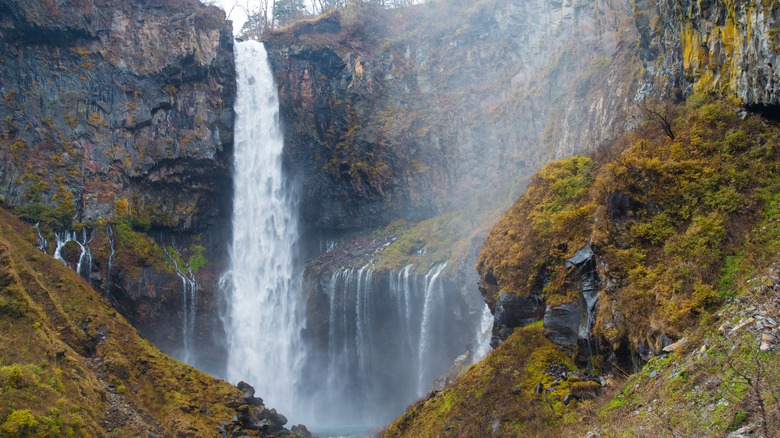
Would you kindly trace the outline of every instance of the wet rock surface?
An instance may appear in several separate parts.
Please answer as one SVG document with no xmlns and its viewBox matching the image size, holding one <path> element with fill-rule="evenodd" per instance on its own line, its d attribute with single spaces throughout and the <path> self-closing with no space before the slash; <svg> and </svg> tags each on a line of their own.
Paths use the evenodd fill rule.
<svg viewBox="0 0 780 438">
<path fill-rule="evenodd" d="M 593 325 L 601 286 L 597 271 L 597 256 L 589 244 L 576 252 L 573 257 L 565 261 L 565 266 L 568 271 L 567 281 L 578 291 L 574 302 L 551 306 L 546 304 L 541 288 L 526 297 L 520 297 L 504 291 L 500 293 L 495 305 L 493 332 L 491 346 L 496 347 L 511 334 L 514 328 L 529 325 L 542 319 L 546 336 L 557 344 L 569 347 L 577 347 L 577 356 L 586 362 L 595 346 L 589 345 L 593 336 L 591 330 Z M 486 288 L 485 279 L 480 287 Z"/>
<path fill-rule="evenodd" d="M 296 425 L 289 430 L 284 427 L 288 422 L 286 417 L 275 410 L 266 408 L 262 399 L 254 396 L 255 392 L 254 387 L 242 381 L 237 384 L 237 388 L 244 393 L 242 397 L 234 399 L 228 402 L 227 406 L 235 409 L 236 414 L 230 422 L 224 421 L 220 423 L 216 433 L 221 437 L 258 436 L 263 437 L 267 436 L 282 437 L 311 438 L 311 434 L 304 425 Z"/>
</svg>

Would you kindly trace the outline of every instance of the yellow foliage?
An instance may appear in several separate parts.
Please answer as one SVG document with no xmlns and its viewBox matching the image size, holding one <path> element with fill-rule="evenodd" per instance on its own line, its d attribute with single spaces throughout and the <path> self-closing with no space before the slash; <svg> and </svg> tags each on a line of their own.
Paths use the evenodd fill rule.
<svg viewBox="0 0 780 438">
<path fill-rule="evenodd" d="M 575 157 L 546 165 L 534 178 L 526 192 L 492 230 L 479 257 L 478 270 L 489 302 L 502 290 L 522 296 L 539 292 L 550 306 L 576 300 L 578 292 L 573 286 L 564 261 L 589 242 L 600 260 L 603 284 L 609 284 L 610 314 L 600 312 L 595 330 L 614 345 L 627 341 L 634 346 L 661 333 L 674 337 L 695 323 L 697 317 L 720 303 L 729 286 L 717 284 L 725 260 L 741 251 L 751 226 L 761 218 L 761 209 L 777 201 L 758 197 L 763 193 L 776 193 L 780 184 L 780 128 L 755 116 L 742 121 L 736 115 L 733 101 L 695 96 L 680 112 L 686 115 L 675 122 L 673 139 L 659 129 L 645 127 L 621 143 L 624 150 L 606 152 L 599 157 L 617 157 L 610 160 Z M 780 248 L 780 229 L 774 239 Z"/>
<path fill-rule="evenodd" d="M 115 203 L 115 209 L 117 213 L 118 216 L 125 216 L 130 214 L 130 204 L 128 200 L 123 198 L 118 200 Z"/>
<path fill-rule="evenodd" d="M 364 69 L 361 63 L 359 58 L 355 61 L 355 66 L 354 70 L 357 77 L 360 78 L 362 77 L 364 73 Z"/>
</svg>

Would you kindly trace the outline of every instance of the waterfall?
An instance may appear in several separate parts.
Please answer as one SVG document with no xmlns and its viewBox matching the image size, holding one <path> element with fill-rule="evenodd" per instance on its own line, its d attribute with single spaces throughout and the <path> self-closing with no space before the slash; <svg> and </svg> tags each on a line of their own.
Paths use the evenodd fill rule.
<svg viewBox="0 0 780 438">
<path fill-rule="evenodd" d="M 448 371 L 454 360 L 474 338 L 485 315 L 442 279 L 446 262 L 422 270 L 410 264 L 396 271 L 375 271 L 370 260 L 359 267 L 334 268 L 325 280 L 303 293 L 300 270 L 295 265 L 299 241 L 295 194 L 284 177 L 282 167 L 283 142 L 278 122 L 278 99 L 263 45 L 251 41 L 235 44 L 238 93 L 235 105 L 233 235 L 230 249 L 231 269 L 219 279 L 226 300 L 223 318 L 227 334 L 227 379 L 235 383 L 243 379 L 254 386 L 267 403 L 318 432 L 373 429 L 392 420 L 416 399 L 427 392 L 435 377 Z M 321 253 L 336 252 L 337 241 L 325 239 L 318 242 Z M 305 298 L 317 303 L 308 316 L 315 318 L 306 322 Z"/>
<path fill-rule="evenodd" d="M 87 229 L 82 227 L 82 241 L 80 244 L 82 251 L 77 264 L 76 272 L 86 278 L 89 283 L 91 283 L 90 274 L 92 270 L 92 260 L 93 262 L 91 251 L 89 246 L 95 233 L 91 233 L 88 239 Z"/>
<path fill-rule="evenodd" d="M 294 275 L 294 250 L 298 239 L 297 220 L 294 213 L 294 199 L 283 178 L 282 165 L 282 137 L 278 122 L 278 98 L 264 46 L 254 40 L 235 44 L 238 94 L 235 106 L 233 236 L 231 248 L 231 278 L 232 287 L 228 287 L 226 316 L 228 360 L 226 377 L 233 382 L 244 380 L 255 386 L 267 403 L 288 415 L 297 415 L 295 381 L 303 353 L 299 341 L 303 317 L 303 303 L 299 303 L 298 282 Z"/>
<path fill-rule="evenodd" d="M 36 234 L 37 232 L 38 243 L 37 248 L 45 253 L 46 252 L 48 247 L 48 243 L 41 231 L 39 222 L 36 222 L 35 226 Z"/>
<path fill-rule="evenodd" d="M 492 348 L 490 344 L 494 319 L 494 317 L 490 311 L 490 310 L 486 303 L 483 307 L 480 324 L 477 347 L 473 358 L 472 359 L 474 363 L 475 363 L 488 355 Z"/>
<path fill-rule="evenodd" d="M 106 232 L 107 238 L 109 242 L 110 248 L 110 252 L 108 260 L 107 278 L 106 285 L 106 294 L 110 296 L 112 287 L 113 286 L 112 275 L 115 257 L 115 240 L 114 236 L 113 229 L 109 223 L 106 227 Z"/>
<path fill-rule="evenodd" d="M 198 285 L 191 267 L 184 261 L 180 251 L 173 244 L 169 247 L 161 245 L 164 252 L 174 266 L 176 272 L 181 281 L 182 313 L 182 346 L 183 350 L 178 359 L 186 363 L 191 363 L 195 336 L 195 322 L 197 314 L 197 303 Z M 171 252 L 175 252 L 175 257 Z"/>
<path fill-rule="evenodd" d="M 423 395 L 428 386 L 435 376 L 431 376 L 428 372 L 426 361 L 426 356 L 429 352 L 429 347 L 432 341 L 432 321 L 433 304 L 434 300 L 441 302 L 444 294 L 439 277 L 441 273 L 447 264 L 443 263 L 435 266 L 429 271 L 425 278 L 425 282 L 423 312 L 420 331 L 420 341 L 418 351 L 418 396 Z"/>
<path fill-rule="evenodd" d="M 487 330 L 487 340 L 482 333 L 473 357 L 483 357 L 489 349 L 489 337 L 492 320 L 489 310 L 475 312 L 460 320 L 453 316 L 452 308 L 464 305 L 458 293 L 446 289 L 442 276 L 447 263 L 440 263 L 418 274 L 413 264 L 388 272 L 375 272 L 371 264 L 358 268 L 337 268 L 325 284 L 324 291 L 327 295 L 327 337 L 319 363 L 314 353 L 307 355 L 307 368 L 301 374 L 309 394 L 304 407 L 307 424 L 319 431 L 368 430 L 391 421 L 416 399 L 425 395 L 436 377 L 448 371 L 454 360 L 480 330 Z M 487 328 L 481 326 L 487 320 Z"/>
<path fill-rule="evenodd" d="M 89 246 L 92 240 L 93 235 L 87 233 L 87 228 L 82 228 L 82 240 L 78 241 L 78 234 L 74 231 L 55 231 L 56 248 L 53 257 L 67 265 L 69 265 L 62 255 L 62 251 L 68 242 L 74 242 L 80 247 L 80 254 L 77 263 L 75 267 L 75 271 L 90 282 L 90 275 L 92 268 L 92 255 Z"/>
</svg>

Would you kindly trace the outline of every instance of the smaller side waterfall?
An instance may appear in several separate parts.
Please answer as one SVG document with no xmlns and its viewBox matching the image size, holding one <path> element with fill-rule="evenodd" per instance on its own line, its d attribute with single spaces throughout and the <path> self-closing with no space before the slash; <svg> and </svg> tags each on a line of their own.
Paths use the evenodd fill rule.
<svg viewBox="0 0 780 438">
<path fill-rule="evenodd" d="M 89 245 L 94 237 L 94 233 L 90 233 L 88 238 L 87 228 L 82 228 L 82 240 L 80 244 L 82 251 L 78 262 L 76 271 L 90 282 L 90 275 L 92 268 L 93 259 Z"/>
<path fill-rule="evenodd" d="M 182 317 L 182 339 L 183 351 L 179 359 L 186 363 L 191 363 L 192 355 L 192 350 L 195 339 L 195 325 L 197 306 L 198 285 L 191 267 L 185 262 L 180 252 L 173 245 L 169 246 L 161 245 L 163 250 L 174 266 L 175 270 L 181 281 Z"/>
<path fill-rule="evenodd" d="M 46 251 L 47 253 L 48 246 L 48 242 L 43 235 L 40 228 L 40 223 L 36 222 L 35 226 L 38 242 L 37 248 L 45 253 Z"/>
<path fill-rule="evenodd" d="M 115 239 L 113 229 L 109 223 L 106 227 L 106 233 L 107 237 L 110 247 L 110 253 L 108 259 L 108 263 L 106 285 L 106 293 L 110 296 L 113 283 L 112 275 L 115 259 Z"/>
<path fill-rule="evenodd" d="M 488 355 L 492 348 L 490 344 L 492 333 L 492 329 L 494 321 L 494 317 L 490 311 L 489 307 L 486 304 L 483 308 L 480 324 L 480 330 L 477 347 L 474 357 L 472 359 L 474 363 L 475 363 Z"/>
<path fill-rule="evenodd" d="M 425 364 L 426 355 L 429 353 L 433 328 L 430 326 L 434 323 L 432 320 L 434 301 L 442 302 L 444 293 L 439 276 L 448 263 L 442 263 L 433 267 L 428 273 L 425 278 L 425 282 L 423 312 L 420 331 L 420 341 L 418 351 L 418 388 L 417 392 L 418 396 L 422 395 L 435 377 L 430 375 Z"/>
<path fill-rule="evenodd" d="M 312 406 L 305 407 L 311 417 L 303 420 L 318 430 L 341 428 L 369 429 L 386 423 L 402 412 L 412 402 L 426 393 L 436 377 L 448 371 L 454 359 L 463 352 L 481 325 L 477 319 L 473 324 L 455 320 L 451 309 L 460 306 L 458 293 L 446 293 L 442 275 L 447 263 L 433 265 L 425 274 L 416 272 L 413 265 L 389 272 L 375 272 L 371 264 L 358 268 L 340 268 L 333 272 L 323 291 L 327 296 L 327 340 L 323 339 L 321 363 L 312 363 L 304 372 L 305 388 L 314 392 L 311 398 Z M 470 334 L 453 335 L 461 328 L 470 324 L 474 326 Z"/>
<path fill-rule="evenodd" d="M 75 271 L 80 275 L 89 281 L 90 274 L 92 269 L 92 255 L 89 246 L 93 237 L 93 233 L 88 232 L 86 228 L 82 228 L 82 240 L 79 242 L 78 235 L 75 231 L 55 231 L 56 247 L 54 254 L 54 258 L 68 265 L 68 263 L 63 256 L 62 252 L 65 246 L 69 242 L 74 242 L 80 247 L 80 252 L 78 260 L 75 267 Z"/>
</svg>

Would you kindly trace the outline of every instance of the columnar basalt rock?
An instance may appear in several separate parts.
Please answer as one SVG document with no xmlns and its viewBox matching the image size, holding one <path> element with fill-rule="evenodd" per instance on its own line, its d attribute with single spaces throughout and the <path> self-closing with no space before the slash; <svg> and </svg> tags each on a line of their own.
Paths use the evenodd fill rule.
<svg viewBox="0 0 780 438">
<path fill-rule="evenodd" d="M 716 92 L 734 96 L 744 104 L 759 109 L 780 105 L 780 35 L 777 29 L 780 24 L 780 5 L 776 2 L 761 0 L 735 1 L 708 0 L 704 1 L 665 1 L 656 2 L 636 2 L 636 24 L 641 36 L 640 56 L 659 91 L 672 86 L 684 92 Z"/>
</svg>

